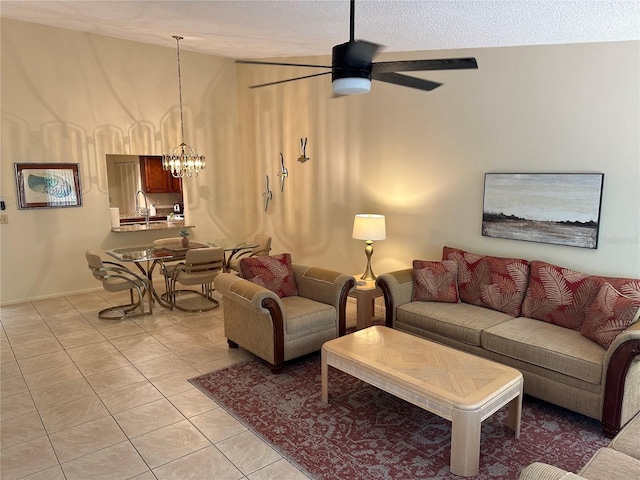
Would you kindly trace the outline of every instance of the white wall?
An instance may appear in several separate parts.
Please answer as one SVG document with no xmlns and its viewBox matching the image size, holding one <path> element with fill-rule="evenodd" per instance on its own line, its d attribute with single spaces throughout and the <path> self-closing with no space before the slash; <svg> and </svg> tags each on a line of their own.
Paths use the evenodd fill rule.
<svg viewBox="0 0 640 480">
<path fill-rule="evenodd" d="M 639 42 L 406 53 L 382 59 L 475 56 L 480 66 L 478 71 L 430 72 L 426 77 L 446 84 L 429 93 L 374 82 L 371 94 L 331 100 L 328 76 L 251 91 L 246 85 L 305 73 L 298 70 L 273 67 L 236 66 L 232 61 L 186 51 L 188 36 L 181 44 L 186 141 L 208 158 L 208 168 L 199 178 L 185 181 L 188 222 L 196 224 L 195 238 L 248 237 L 259 231 L 273 235 L 273 252 L 291 251 L 295 260 L 354 273 L 365 269 L 364 242 L 350 239 L 354 213 L 384 213 L 387 217 L 387 240 L 375 243 L 373 266 L 376 273 L 407 267 L 413 258 L 438 258 L 444 243 L 484 253 L 542 259 L 588 272 L 640 277 L 640 72 Z M 175 43 L 169 37 L 165 48 L 2 19 L 2 147 L 0 193 L 7 203 L 8 225 L 0 225 L 0 303 L 5 304 L 94 289 L 84 258 L 84 249 L 147 243 L 163 234 L 150 233 L 110 234 L 104 154 L 108 153 L 159 154 L 173 147 L 178 139 L 169 114 L 177 108 Z M 480 236 L 483 176 L 487 172 L 603 172 L 605 176 L 599 249 L 595 250 L 489 238 Z M 17 211 L 13 162 L 64 162 L 80 163 L 84 202 L 81 208 Z M 290 173 L 283 192 L 278 191 L 279 152 L 283 153 Z M 268 173 L 274 197 L 265 214 L 261 194 Z M 309 163 L 298 163 L 300 137 L 308 137 Z M 135 126 L 151 135 L 134 135 Z"/>
<path fill-rule="evenodd" d="M 371 94 L 330 99 L 330 78 L 323 77 L 254 90 L 244 89 L 247 85 L 304 75 L 306 70 L 277 67 L 241 66 L 238 73 L 241 124 L 252 126 L 241 133 L 243 156 L 256 158 L 258 178 L 254 179 L 254 202 L 262 185 L 262 174 L 278 172 L 278 151 L 284 151 L 290 174 L 284 195 L 274 191 L 274 201 L 266 215 L 256 212 L 256 219 L 273 232 L 281 246 L 309 262 L 353 272 L 365 269 L 364 242 L 350 239 L 354 213 L 385 213 L 387 222 L 387 240 L 374 243 L 373 266 L 376 273 L 408 267 L 415 258 L 439 259 L 444 244 L 483 253 L 544 260 L 587 272 L 638 277 L 640 273 L 640 42 L 547 46 L 408 53 L 381 59 L 476 57 L 480 69 L 421 73 L 425 77 L 445 84 L 429 93 L 373 81 Z M 597 250 L 482 237 L 481 226 L 484 174 L 488 172 L 601 172 L 605 174 L 599 243 Z M 308 136 L 311 161 L 303 165 L 295 162 L 299 137 Z"/>
</svg>

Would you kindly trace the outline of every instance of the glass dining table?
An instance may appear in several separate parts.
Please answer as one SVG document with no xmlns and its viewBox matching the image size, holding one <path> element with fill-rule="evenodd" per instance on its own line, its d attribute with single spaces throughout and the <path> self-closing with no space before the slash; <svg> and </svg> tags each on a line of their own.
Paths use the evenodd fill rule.
<svg viewBox="0 0 640 480">
<path fill-rule="evenodd" d="M 164 246 L 160 247 L 149 245 L 119 248 L 106 251 L 106 254 L 122 262 L 133 262 L 143 274 L 147 277 L 149 284 L 149 290 L 159 305 L 165 308 L 171 309 L 172 305 L 164 299 L 156 290 L 153 285 L 153 274 L 154 270 L 158 264 L 163 262 L 183 260 L 186 256 L 186 252 L 191 249 L 198 248 L 204 248 L 209 245 L 195 242 L 190 242 L 188 247 L 183 247 L 180 245 L 169 247 Z"/>
</svg>

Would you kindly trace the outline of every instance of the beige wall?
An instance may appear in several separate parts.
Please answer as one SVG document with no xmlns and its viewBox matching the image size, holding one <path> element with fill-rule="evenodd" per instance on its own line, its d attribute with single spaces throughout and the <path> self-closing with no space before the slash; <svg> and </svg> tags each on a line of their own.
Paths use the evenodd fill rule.
<svg viewBox="0 0 640 480">
<path fill-rule="evenodd" d="M 478 71 L 431 72 L 428 77 L 446 84 L 430 94 L 375 82 L 370 95 L 330 99 L 330 78 L 324 77 L 255 90 L 246 89 L 247 85 L 308 73 L 284 68 L 237 66 L 230 60 L 190 53 L 184 40 L 181 44 L 186 141 L 208 158 L 208 168 L 199 178 L 185 181 L 187 207 L 196 238 L 247 237 L 259 231 L 273 235 L 273 252 L 291 251 L 295 260 L 351 272 L 364 270 L 364 242 L 351 239 L 353 215 L 364 211 L 387 215 L 387 240 L 375 243 L 373 266 L 376 273 L 407 267 L 414 258 L 439 258 L 443 243 L 489 254 L 537 258 L 589 272 L 640 277 L 640 46 L 639 42 L 406 53 L 382 59 L 475 56 L 480 66 Z M 177 142 L 170 114 L 177 106 L 175 45 L 170 37 L 165 48 L 2 19 L 2 125 L 1 194 L 7 203 L 8 224 L 0 226 L 1 304 L 95 289 L 84 260 L 84 250 L 144 243 L 163 235 L 148 233 L 110 234 L 104 155 L 108 153 L 160 154 Z M 485 172 L 601 172 L 605 174 L 599 249 L 595 250 L 489 238 L 480 236 L 483 178 Z M 81 167 L 84 204 L 80 209 L 17 210 L 12 162 L 78 162 Z M 265 175 L 270 175 L 273 200 L 265 214 L 261 194 Z M 281 193 L 278 176 L 280 151 L 290 174 Z M 298 163 L 300 137 L 308 137 L 309 163 Z"/>
</svg>

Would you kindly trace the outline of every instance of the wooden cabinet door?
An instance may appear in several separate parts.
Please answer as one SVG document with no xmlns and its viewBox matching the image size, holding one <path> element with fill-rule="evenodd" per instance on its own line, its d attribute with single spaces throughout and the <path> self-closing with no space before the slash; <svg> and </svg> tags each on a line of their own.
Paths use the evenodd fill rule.
<svg viewBox="0 0 640 480">
<path fill-rule="evenodd" d="M 166 193 L 181 192 L 181 179 L 173 177 L 170 172 L 163 169 L 161 156 L 140 156 L 140 166 L 142 175 L 144 191 L 148 193 Z"/>
</svg>

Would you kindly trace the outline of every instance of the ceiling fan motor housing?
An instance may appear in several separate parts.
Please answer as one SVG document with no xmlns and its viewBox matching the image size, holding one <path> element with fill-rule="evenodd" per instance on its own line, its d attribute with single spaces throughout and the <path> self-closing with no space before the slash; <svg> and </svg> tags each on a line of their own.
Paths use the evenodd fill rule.
<svg viewBox="0 0 640 480">
<path fill-rule="evenodd" d="M 355 42 L 347 42 L 333 47 L 332 52 L 332 80 L 347 78 L 363 78 L 371 80 L 372 64 L 372 56 L 367 55 L 358 44 L 362 42 L 353 41 Z"/>
</svg>

